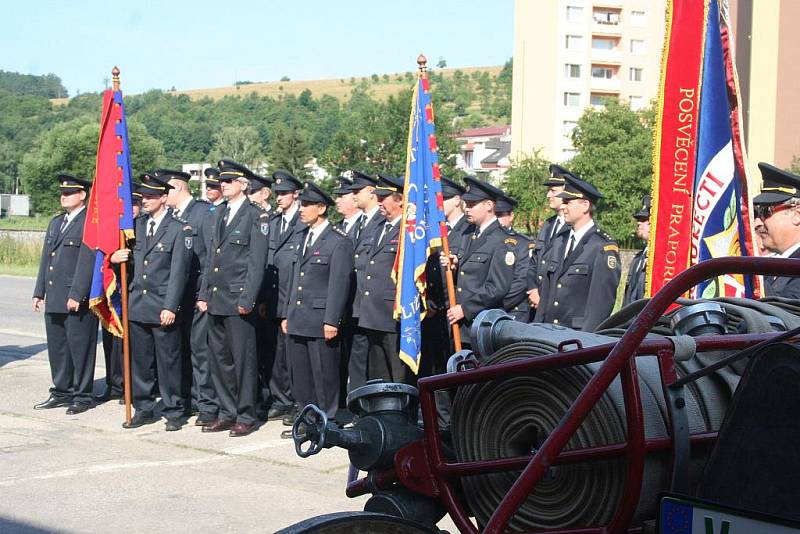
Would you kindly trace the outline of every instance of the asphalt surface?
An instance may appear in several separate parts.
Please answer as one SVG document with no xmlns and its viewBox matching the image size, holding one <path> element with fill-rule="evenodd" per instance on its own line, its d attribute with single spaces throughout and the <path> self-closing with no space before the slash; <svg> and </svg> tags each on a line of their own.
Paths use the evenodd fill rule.
<svg viewBox="0 0 800 534">
<path fill-rule="evenodd" d="M 75 416 L 66 416 L 64 408 L 40 411 L 31 407 L 47 397 L 50 383 L 43 318 L 31 310 L 32 279 L 0 275 L 0 471 L 0 533 L 81 532 L 271 532 L 312 516 L 346 510 L 361 510 L 366 498 L 348 499 L 343 492 L 349 463 L 344 450 L 327 450 L 305 461 L 296 455 L 291 440 L 280 439 L 281 421 L 269 422 L 249 436 L 235 439 L 223 434 L 203 434 L 191 423 L 178 432 L 165 433 L 163 422 L 132 430 L 121 429 L 125 408 L 112 401 Z M 98 349 L 95 383 L 96 394 L 102 390 L 104 374 L 102 350 Z"/>
</svg>

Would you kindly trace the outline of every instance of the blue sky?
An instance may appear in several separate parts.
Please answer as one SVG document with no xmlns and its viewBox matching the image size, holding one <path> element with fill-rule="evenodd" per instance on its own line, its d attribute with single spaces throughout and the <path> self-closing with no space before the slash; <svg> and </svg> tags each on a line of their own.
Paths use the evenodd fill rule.
<svg viewBox="0 0 800 534">
<path fill-rule="evenodd" d="M 91 0 L 74 2 L 25 0 L 5 3 L 3 10 L 4 27 L 0 35 L 0 69 L 35 74 L 56 73 L 71 93 L 102 90 L 104 81 L 115 64 L 121 68 L 123 91 L 134 94 L 151 88 L 186 89 L 231 85 L 235 80 L 274 81 L 288 75 L 292 80 L 338 78 L 414 70 L 416 56 L 423 51 L 434 66 L 440 56 L 446 59 L 449 67 L 500 65 L 513 54 L 513 0 L 341 0 L 183 1 L 136 0 L 125 2 Z"/>
</svg>

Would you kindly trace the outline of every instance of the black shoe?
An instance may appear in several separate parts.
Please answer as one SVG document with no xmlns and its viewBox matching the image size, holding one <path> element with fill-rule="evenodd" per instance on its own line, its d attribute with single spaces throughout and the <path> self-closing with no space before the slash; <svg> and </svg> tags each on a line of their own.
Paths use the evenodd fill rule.
<svg viewBox="0 0 800 534">
<path fill-rule="evenodd" d="M 66 411 L 66 415 L 76 415 L 84 412 L 89 409 L 89 405 L 85 403 L 71 403 Z"/>
<path fill-rule="evenodd" d="M 165 426 L 165 430 L 169 432 L 170 431 L 177 431 L 181 429 L 182 428 L 182 424 L 180 420 L 176 419 L 168 419 Z"/>
<path fill-rule="evenodd" d="M 195 422 L 195 426 L 199 426 L 203 427 L 211 423 L 217 419 L 215 415 L 204 413 L 200 413 Z"/>
<path fill-rule="evenodd" d="M 145 425 L 154 423 L 158 420 L 152 412 L 137 412 L 132 418 L 130 423 L 126 422 L 122 424 L 123 428 L 130 429 L 137 428 Z"/>
<path fill-rule="evenodd" d="M 71 404 L 71 400 L 63 397 L 58 397 L 51 394 L 48 399 L 38 404 L 34 405 L 34 409 L 50 409 L 65 406 Z"/>
<path fill-rule="evenodd" d="M 295 413 L 290 413 L 283 417 L 282 422 L 283 426 L 293 426 L 297 416 L 296 415 Z"/>
<path fill-rule="evenodd" d="M 281 405 L 274 405 L 267 411 L 267 420 L 276 420 L 281 419 L 288 414 L 291 410 L 291 406 Z"/>
<path fill-rule="evenodd" d="M 98 403 L 103 403 L 107 402 L 111 400 L 122 399 L 123 396 L 121 392 L 116 392 L 112 390 L 108 389 L 102 394 L 94 397 L 94 400 Z"/>
</svg>

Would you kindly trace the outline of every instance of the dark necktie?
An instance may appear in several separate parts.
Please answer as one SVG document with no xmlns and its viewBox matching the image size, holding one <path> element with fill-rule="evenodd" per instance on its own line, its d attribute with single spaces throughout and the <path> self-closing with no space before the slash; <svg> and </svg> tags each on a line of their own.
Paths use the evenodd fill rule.
<svg viewBox="0 0 800 534">
<path fill-rule="evenodd" d="M 364 228 L 366 219 L 366 215 L 364 213 L 359 219 L 357 223 L 356 233 L 355 236 L 356 241 L 358 241 L 359 240 Z"/>
<path fill-rule="evenodd" d="M 304 258 L 305 257 L 307 256 L 307 253 L 311 246 L 313 241 L 313 231 L 311 230 L 310 229 L 305 242 L 302 254 Z"/>
<path fill-rule="evenodd" d="M 564 257 L 565 258 L 567 258 L 573 251 L 575 247 L 575 237 L 574 233 L 571 233 L 570 236 L 569 242 L 566 253 Z"/>
<path fill-rule="evenodd" d="M 378 247 L 382 246 L 384 243 L 385 238 L 390 234 L 393 228 L 393 224 L 389 222 L 386 222 L 378 243 Z"/>
<path fill-rule="evenodd" d="M 60 227 L 59 233 L 63 233 L 63 232 L 66 227 L 68 223 L 68 217 L 66 214 L 63 219 L 62 223 Z"/>
<path fill-rule="evenodd" d="M 147 235 L 147 244 L 146 242 L 147 248 L 150 248 L 152 239 L 154 238 L 155 232 L 155 227 L 156 223 L 154 219 L 150 219 L 149 224 Z"/>
<path fill-rule="evenodd" d="M 181 211 L 180 209 L 176 209 L 175 211 L 174 209 L 173 215 L 175 218 L 179 218 L 180 217 Z"/>
<path fill-rule="evenodd" d="M 282 216 L 281 229 L 280 233 L 282 237 L 283 236 L 287 230 L 288 226 L 288 223 L 286 218 Z"/>
</svg>

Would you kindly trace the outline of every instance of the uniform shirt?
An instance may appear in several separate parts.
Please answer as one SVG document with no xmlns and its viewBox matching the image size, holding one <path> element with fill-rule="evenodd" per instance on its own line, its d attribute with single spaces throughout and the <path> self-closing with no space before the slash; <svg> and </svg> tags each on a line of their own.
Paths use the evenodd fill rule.
<svg viewBox="0 0 800 534">
<path fill-rule="evenodd" d="M 351 235 L 351 231 L 354 227 L 353 225 L 357 223 L 364 214 L 362 210 L 358 210 L 356 214 L 348 218 L 344 218 L 342 221 L 343 230 L 346 235 Z"/>
<path fill-rule="evenodd" d="M 585 225 L 577 231 L 573 229 L 569 233 L 566 241 L 567 245 L 564 249 L 562 257 L 566 257 L 569 252 L 571 252 L 570 248 L 570 244 L 572 241 L 572 251 L 577 245 L 590 230 L 595 226 L 593 221 L 589 221 L 589 223 Z"/>
<path fill-rule="evenodd" d="M 287 229 L 292 224 L 294 217 L 298 210 L 297 202 L 294 202 L 287 211 L 283 212 L 281 216 L 281 223 L 280 230 Z"/>
<path fill-rule="evenodd" d="M 164 209 L 158 217 L 154 217 L 150 216 L 147 217 L 146 231 L 146 235 L 150 235 L 151 233 L 156 234 L 162 222 L 167 215 L 169 210 Z M 154 220 L 155 225 L 151 225 Z"/>
<path fill-rule="evenodd" d="M 65 216 L 66 223 L 64 227 L 64 230 L 68 229 L 67 228 L 71 223 L 85 208 L 85 206 L 82 206 L 70 213 L 67 213 Z"/>
<path fill-rule="evenodd" d="M 227 206 L 228 210 L 227 217 L 227 224 L 230 224 L 238 212 L 242 205 L 248 200 L 246 195 L 242 195 L 240 199 L 234 202 L 228 202 Z"/>
<path fill-rule="evenodd" d="M 193 199 L 191 196 L 186 199 L 179 205 L 173 209 L 173 215 L 176 217 L 186 219 L 185 214 L 187 208 Z"/>
<path fill-rule="evenodd" d="M 530 259 L 534 244 L 531 238 L 511 229 L 507 229 L 508 237 L 506 241 L 514 247 L 516 259 L 513 279 L 508 293 L 503 300 L 503 308 L 515 319 L 527 323 L 530 319 L 530 307 L 527 294 L 527 279 L 530 266 Z"/>
<path fill-rule="evenodd" d="M 307 253 L 308 249 L 313 248 L 314 243 L 318 240 L 320 236 L 330 224 L 326 218 L 324 221 L 315 227 L 309 228 L 309 232 L 305 232 L 305 236 L 311 236 L 305 239 L 303 247 L 300 249 L 302 254 Z"/>
</svg>

